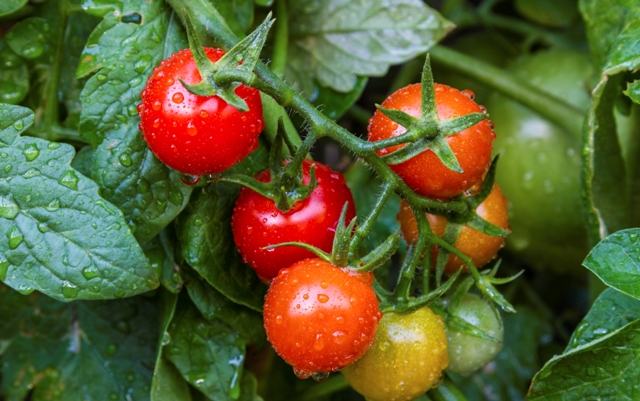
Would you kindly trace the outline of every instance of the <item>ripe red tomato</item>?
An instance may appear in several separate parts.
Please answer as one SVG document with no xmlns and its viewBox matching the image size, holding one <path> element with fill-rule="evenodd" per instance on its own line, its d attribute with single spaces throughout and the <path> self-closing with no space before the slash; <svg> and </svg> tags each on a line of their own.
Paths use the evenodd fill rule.
<svg viewBox="0 0 640 401">
<path fill-rule="evenodd" d="M 363 355 L 372 343 L 381 314 L 376 296 L 371 286 L 373 279 L 371 274 L 361 274 L 345 268 L 339 268 L 320 259 L 305 259 L 281 271 L 273 280 L 267 294 L 264 307 L 264 324 L 268 339 L 277 353 L 292 366 L 299 377 L 305 378 L 312 374 L 336 371 L 353 362 Z"/>
<path fill-rule="evenodd" d="M 473 126 L 446 138 L 464 173 L 457 173 L 447 168 L 431 150 L 427 150 L 402 163 L 390 166 L 413 190 L 422 195 L 439 199 L 449 199 L 458 195 L 481 181 L 491 162 L 492 141 L 496 138 L 489 123 L 486 119 Z M 482 112 L 481 107 L 472 100 L 468 92 L 463 92 L 443 84 L 435 84 L 435 95 L 438 117 L 442 120 L 459 117 L 476 112 Z M 412 116 L 419 117 L 421 106 L 421 84 L 411 84 L 391 94 L 381 105 L 389 109 L 399 109 Z M 369 122 L 368 131 L 369 141 L 378 141 L 403 134 L 407 130 L 377 110 Z M 405 145 L 398 145 L 377 151 L 380 156 L 393 152 Z"/>
<path fill-rule="evenodd" d="M 263 280 L 268 281 L 277 275 L 280 270 L 300 260 L 315 257 L 312 253 L 299 247 L 289 246 L 266 250 L 261 249 L 266 246 L 286 242 L 303 242 L 314 246 L 326 252 L 331 253 L 337 223 L 345 203 L 348 202 L 346 221 L 350 221 L 356 216 L 354 199 L 341 174 L 333 171 L 327 166 L 320 163 L 306 160 L 303 163 L 303 182 L 308 184 L 310 167 L 315 164 L 318 185 L 307 199 L 298 202 L 286 213 L 281 212 L 273 201 L 246 187 L 242 189 L 235 206 L 232 218 L 232 226 L 235 242 L 245 262 L 249 264 Z M 259 181 L 266 182 L 270 181 L 270 170 L 265 170 L 256 177 Z"/>
<path fill-rule="evenodd" d="M 436 386 L 449 362 L 448 347 L 444 319 L 426 306 L 415 311 L 403 314 L 391 312 L 385 313 L 380 322 L 374 343 L 361 359 L 343 369 L 342 373 L 347 382 L 357 391 L 371 401 L 404 401 L 413 400 L 430 389 Z"/>
<path fill-rule="evenodd" d="M 490 236 L 472 228 L 464 225 L 455 243 L 456 248 L 471 258 L 476 267 L 480 267 L 492 260 L 504 244 L 505 238 L 501 237 Z M 504 196 L 497 183 L 487 198 L 476 208 L 476 212 L 480 217 L 493 224 L 504 229 L 509 229 L 508 216 L 508 201 Z M 397 217 L 405 239 L 409 243 L 417 241 L 418 235 L 418 229 L 416 220 L 411 208 L 406 202 L 402 200 L 400 211 Z M 437 236 L 443 237 L 447 221 L 445 217 L 425 213 L 432 230 Z M 463 272 L 468 270 L 461 259 L 454 255 L 450 255 L 444 270 L 450 274 L 454 273 L 463 266 Z M 438 247 L 433 246 L 432 251 L 432 257 L 435 265 Z"/>
<path fill-rule="evenodd" d="M 142 101 L 137 108 L 141 119 L 140 127 L 144 138 L 155 155 L 168 166 L 186 174 L 198 175 L 218 173 L 234 165 L 258 147 L 258 137 L 264 126 L 262 114 L 262 104 L 258 90 L 241 85 L 234 92 L 248 103 L 249 111 L 241 112 L 217 96 L 200 96 L 190 93 L 182 84 L 179 79 L 188 84 L 196 84 L 202 80 L 190 50 L 184 49 L 164 60 L 155 68 L 142 93 Z M 217 61 L 225 54 L 221 49 L 205 48 L 205 53 L 210 60 Z"/>
</svg>

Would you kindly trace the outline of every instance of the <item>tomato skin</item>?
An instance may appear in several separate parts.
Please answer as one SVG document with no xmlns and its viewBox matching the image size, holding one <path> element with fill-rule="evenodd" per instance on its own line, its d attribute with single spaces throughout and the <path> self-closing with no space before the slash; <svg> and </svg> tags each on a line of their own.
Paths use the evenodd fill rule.
<svg viewBox="0 0 640 401">
<path fill-rule="evenodd" d="M 456 248 L 471 258 L 476 267 L 480 267 L 492 260 L 504 244 L 506 238 L 491 236 L 464 225 L 455 243 Z M 498 185 L 494 185 L 494 187 L 489 195 L 476 209 L 476 213 L 485 220 L 504 229 L 509 229 L 508 210 L 509 203 Z M 418 227 L 412 210 L 409 204 L 403 200 L 397 217 L 405 240 L 409 243 L 417 241 L 418 237 Z M 447 221 L 445 217 L 426 213 L 427 219 L 434 234 L 440 237 L 444 235 Z M 451 254 L 445 266 L 445 273 L 452 274 L 462 267 L 464 272 L 469 270 L 460 258 Z M 436 259 L 438 247 L 434 246 L 432 250 L 433 267 Z"/>
<path fill-rule="evenodd" d="M 345 268 L 339 268 L 320 259 L 304 259 L 283 270 L 273 279 L 267 294 L 264 307 L 264 324 L 268 339 L 277 353 L 296 370 L 297 375 L 304 377 L 316 372 L 335 372 L 363 355 L 373 341 L 381 314 L 378 308 L 378 301 L 371 286 L 373 279 L 371 274 L 361 274 Z"/>
<path fill-rule="evenodd" d="M 385 313 L 380 322 L 374 343 L 362 358 L 342 370 L 343 376 L 352 387 L 370 401 L 408 401 L 414 399 L 436 385 L 449 361 L 447 350 L 447 340 L 445 330 L 444 319 L 434 313 L 427 306 L 413 312 L 402 314 L 391 312 Z"/>
<path fill-rule="evenodd" d="M 259 135 L 264 127 L 261 98 L 258 90 L 241 85 L 234 92 L 248 103 L 248 112 L 241 112 L 216 96 L 205 97 L 192 94 L 183 86 L 179 79 L 188 84 L 200 83 L 201 78 L 190 50 L 184 49 L 164 60 L 155 68 L 142 93 L 142 101 L 137 108 L 141 119 L 140 126 L 143 136 L 153 153 L 164 163 L 170 167 L 186 174 L 198 175 L 219 173 L 237 163 L 257 148 Z M 207 57 L 213 61 L 219 60 L 225 53 L 220 49 L 204 48 Z"/>
<path fill-rule="evenodd" d="M 443 200 L 453 198 L 481 181 L 491 162 L 492 141 L 496 138 L 487 119 L 446 139 L 464 172 L 457 173 L 447 168 L 430 149 L 425 151 L 402 163 L 390 166 L 414 191 L 422 195 Z M 483 110 L 469 96 L 458 90 L 442 84 L 435 84 L 435 94 L 438 116 L 441 120 L 459 117 Z M 411 84 L 391 94 L 381 105 L 389 109 L 399 109 L 412 116 L 419 117 L 421 102 L 421 84 Z M 407 130 L 377 110 L 369 122 L 368 130 L 369 140 L 374 142 L 403 134 Z M 377 151 L 378 155 L 382 156 L 398 149 L 405 145 L 398 145 Z"/>
<path fill-rule="evenodd" d="M 480 329 L 500 342 L 498 343 L 456 331 L 447 328 L 447 337 L 449 345 L 449 362 L 448 371 L 465 375 L 469 375 L 481 368 L 494 359 L 503 347 L 504 328 L 500 316 L 496 315 L 487 301 L 474 294 L 467 293 L 463 298 L 455 315 Z"/>
<path fill-rule="evenodd" d="M 495 144 L 495 152 L 500 154 L 500 166 L 495 179 L 511 202 L 510 221 L 513 233 L 506 240 L 507 249 L 536 267 L 549 267 L 560 272 L 579 268 L 588 250 L 580 199 L 581 139 L 564 130 L 528 108 L 495 92 L 487 101 L 498 137 Z M 580 110 L 586 110 L 590 101 L 589 87 L 587 83 L 591 70 L 588 55 L 564 49 L 543 51 L 519 60 L 511 69 L 517 75 L 542 90 L 565 100 Z"/>
<path fill-rule="evenodd" d="M 315 165 L 318 185 L 308 198 L 298 202 L 286 213 L 281 212 L 273 201 L 246 187 L 241 190 L 232 215 L 232 226 L 235 242 L 245 262 L 249 264 L 263 280 L 268 281 L 277 275 L 280 270 L 298 261 L 315 257 L 312 253 L 299 247 L 289 246 L 266 250 L 261 249 L 266 246 L 286 242 L 303 242 L 314 246 L 328 253 L 331 252 L 337 224 L 345 202 L 348 202 L 346 221 L 351 221 L 356 215 L 354 199 L 341 174 L 320 163 L 307 160 L 303 161 L 303 182 L 308 184 L 311 164 Z M 270 182 L 270 170 L 265 170 L 256 177 L 259 181 Z"/>
</svg>

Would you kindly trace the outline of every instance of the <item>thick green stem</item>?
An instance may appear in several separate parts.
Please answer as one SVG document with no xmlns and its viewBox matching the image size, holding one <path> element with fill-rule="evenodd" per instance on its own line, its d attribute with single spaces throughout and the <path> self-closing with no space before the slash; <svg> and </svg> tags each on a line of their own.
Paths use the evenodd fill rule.
<svg viewBox="0 0 640 401">
<path fill-rule="evenodd" d="M 284 73 L 286 63 L 288 46 L 288 37 L 289 33 L 288 24 L 289 24 L 288 19 L 287 0 L 276 0 L 275 5 L 275 14 L 276 22 L 274 32 L 274 40 L 272 57 L 270 67 L 276 74 L 281 75 Z"/>
<path fill-rule="evenodd" d="M 436 46 L 430 49 L 432 59 L 452 69 L 475 79 L 501 92 L 544 116 L 577 137 L 581 136 L 581 130 L 584 119 L 583 113 L 564 101 L 538 89 L 527 82 L 504 70 L 446 47 Z"/>
</svg>

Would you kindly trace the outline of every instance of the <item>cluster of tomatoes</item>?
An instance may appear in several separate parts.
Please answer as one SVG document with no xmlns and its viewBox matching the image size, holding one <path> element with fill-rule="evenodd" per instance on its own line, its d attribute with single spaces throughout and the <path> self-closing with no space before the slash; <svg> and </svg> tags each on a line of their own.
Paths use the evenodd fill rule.
<svg viewBox="0 0 640 401">
<path fill-rule="evenodd" d="M 317 185 L 308 198 L 297 202 L 286 212 L 279 210 L 274 201 L 246 187 L 241 190 L 233 213 L 232 224 L 234 239 L 243 258 L 270 287 L 264 304 L 264 323 L 268 338 L 277 353 L 292 366 L 299 377 L 321 380 L 331 372 L 340 370 L 355 389 L 371 400 L 410 400 L 435 385 L 448 365 L 456 372 L 470 373 L 487 363 L 500 349 L 489 342 L 461 333 L 446 333 L 444 318 L 425 306 L 413 311 L 391 311 L 382 315 L 373 286 L 374 275 L 335 265 L 316 257 L 308 250 L 294 246 L 266 247 L 287 242 L 302 242 L 331 254 L 336 229 L 344 206 L 347 223 L 355 217 L 354 199 L 341 174 L 320 163 L 306 160 L 302 164 L 302 181 L 308 185 L 313 164 Z M 200 96 L 190 93 L 183 84 L 197 84 L 201 78 L 190 51 L 183 50 L 163 61 L 154 71 L 143 93 L 139 111 L 143 136 L 156 156 L 167 165 L 183 173 L 195 176 L 220 173 L 240 161 L 257 147 L 257 138 L 264 126 L 259 91 L 240 85 L 234 92 L 248 104 L 248 111 L 241 112 L 216 96 Z M 458 173 L 447 168 L 433 151 L 427 150 L 408 160 L 390 167 L 418 194 L 442 200 L 471 195 L 479 186 L 491 162 L 492 143 L 495 136 L 487 119 L 446 139 L 464 172 Z M 503 240 L 465 226 L 454 245 L 480 266 L 494 257 Z M 436 83 L 435 95 L 438 117 L 443 120 L 483 111 L 467 93 Z M 468 294 L 461 303 L 458 315 L 494 338 L 501 340 L 502 326 L 485 301 Z M 405 87 L 389 97 L 381 106 L 419 117 L 421 108 L 421 87 L 417 84 Z M 507 201 L 496 185 L 491 194 L 475 211 L 479 216 L 500 227 L 507 228 L 506 211 Z M 369 141 L 376 141 L 402 134 L 407 130 L 378 111 L 369 123 Z M 407 243 L 416 241 L 418 230 L 413 210 L 405 203 L 398 216 Z M 447 222 L 444 217 L 427 214 L 432 230 L 441 237 Z M 464 267 L 460 259 L 452 255 L 447 262 L 447 273 Z M 468 358 L 474 348 L 491 347 L 483 358 Z M 214 63 L 225 53 L 215 49 L 205 49 L 206 54 Z M 268 169 L 255 178 L 261 182 L 269 182 L 271 177 Z M 404 145 L 398 145 L 377 151 L 381 157 Z M 495 318 L 480 323 L 474 320 L 478 313 Z"/>
</svg>

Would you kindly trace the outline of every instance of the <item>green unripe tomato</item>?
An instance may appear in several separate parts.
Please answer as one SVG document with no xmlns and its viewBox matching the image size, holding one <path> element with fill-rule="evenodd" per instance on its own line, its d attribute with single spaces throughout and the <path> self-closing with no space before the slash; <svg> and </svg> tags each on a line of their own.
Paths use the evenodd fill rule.
<svg viewBox="0 0 640 401">
<path fill-rule="evenodd" d="M 384 314 L 378 325 L 375 341 L 362 358 L 342 369 L 342 373 L 349 384 L 369 401 L 408 401 L 414 399 L 436 385 L 448 364 L 447 341 L 443 318 L 435 314 L 427 306 L 412 312 L 404 314 L 389 312 Z"/>
<path fill-rule="evenodd" d="M 580 140 L 532 110 L 498 93 L 494 93 L 486 103 L 497 137 L 494 143 L 494 152 L 500 155 L 500 167 L 497 172 L 497 182 L 511 203 L 510 220 L 512 231 L 506 242 L 507 249 L 535 266 L 549 266 L 558 271 L 569 269 L 580 264 L 587 252 L 586 235 L 581 210 L 580 185 Z M 511 69 L 513 73 L 549 94 L 565 100 L 578 109 L 586 112 L 590 99 L 588 80 L 592 72 L 588 55 L 568 50 L 547 50 L 519 60 Z"/>
<path fill-rule="evenodd" d="M 481 330 L 500 342 L 495 342 L 447 328 L 447 338 L 449 345 L 449 364 L 448 371 L 464 375 L 468 375 L 481 368 L 494 359 L 503 347 L 502 343 L 504 332 L 501 318 L 493 310 L 487 301 L 474 294 L 466 294 L 462 300 L 455 315 Z"/>
</svg>

